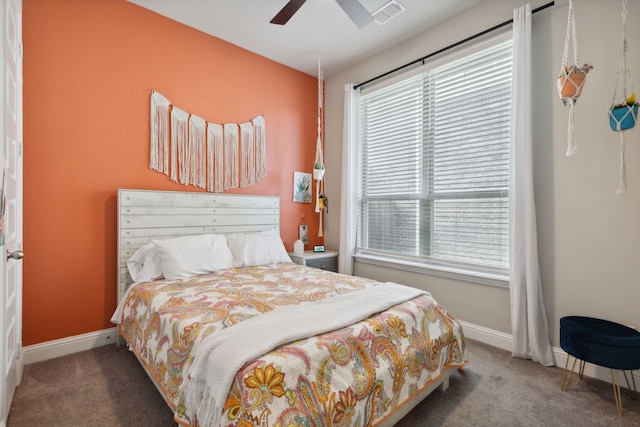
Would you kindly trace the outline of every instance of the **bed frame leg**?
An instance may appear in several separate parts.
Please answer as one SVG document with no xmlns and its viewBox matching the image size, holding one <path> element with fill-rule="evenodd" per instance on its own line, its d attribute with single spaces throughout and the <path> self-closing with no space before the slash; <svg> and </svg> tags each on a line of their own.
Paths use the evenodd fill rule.
<svg viewBox="0 0 640 427">
<path fill-rule="evenodd" d="M 447 374 L 445 374 L 441 383 L 439 387 L 440 389 L 440 391 L 445 392 L 449 387 L 449 375 Z"/>
</svg>

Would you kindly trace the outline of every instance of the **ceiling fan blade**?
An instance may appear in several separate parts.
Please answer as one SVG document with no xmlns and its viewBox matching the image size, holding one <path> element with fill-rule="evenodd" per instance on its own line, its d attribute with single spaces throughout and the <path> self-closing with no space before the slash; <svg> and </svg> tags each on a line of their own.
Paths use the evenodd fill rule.
<svg viewBox="0 0 640 427">
<path fill-rule="evenodd" d="M 356 25 L 360 29 L 371 23 L 374 20 L 370 13 L 362 5 L 358 0 L 336 0 L 336 1 L 344 11 Z"/>
<path fill-rule="evenodd" d="M 270 23 L 274 24 L 283 25 L 287 23 L 290 19 L 307 0 L 290 0 L 270 22 Z"/>
</svg>

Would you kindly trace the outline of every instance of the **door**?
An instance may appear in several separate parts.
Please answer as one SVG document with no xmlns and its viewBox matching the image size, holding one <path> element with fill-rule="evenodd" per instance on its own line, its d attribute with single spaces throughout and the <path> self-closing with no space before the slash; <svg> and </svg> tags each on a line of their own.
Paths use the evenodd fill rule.
<svg viewBox="0 0 640 427">
<path fill-rule="evenodd" d="M 0 244 L 5 243 L 0 248 L 0 404 L 0 426 L 5 424 L 15 389 L 21 378 L 22 372 L 21 340 L 22 290 L 22 200 L 22 21 L 22 0 L 4 0 L 2 4 L 2 48 L 2 60 L 1 64 L 2 86 L 0 90 L 2 101 L 0 109 L 2 141 L 0 145 L 0 191 L 3 195 L 0 199 L 0 226 L 3 232 L 0 236 Z"/>
</svg>

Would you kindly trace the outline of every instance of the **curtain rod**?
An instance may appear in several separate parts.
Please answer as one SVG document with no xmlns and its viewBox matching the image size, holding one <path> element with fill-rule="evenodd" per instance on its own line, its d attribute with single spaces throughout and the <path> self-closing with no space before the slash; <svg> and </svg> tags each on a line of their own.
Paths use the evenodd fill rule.
<svg viewBox="0 0 640 427">
<path fill-rule="evenodd" d="M 420 62 L 424 63 L 425 60 L 439 54 L 465 43 L 494 31 L 498 29 L 513 23 L 513 19 L 504 22 L 493 27 L 471 36 L 434 52 L 389 71 L 368 80 L 353 87 L 355 89 L 389 75 Z M 532 14 L 536 13 L 549 7 L 554 6 L 555 2 L 552 1 L 531 11 Z"/>
</svg>

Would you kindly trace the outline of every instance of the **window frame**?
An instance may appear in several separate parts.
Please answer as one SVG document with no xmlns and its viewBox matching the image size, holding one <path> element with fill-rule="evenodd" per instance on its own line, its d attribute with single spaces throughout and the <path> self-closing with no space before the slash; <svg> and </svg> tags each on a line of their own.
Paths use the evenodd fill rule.
<svg viewBox="0 0 640 427">
<path fill-rule="evenodd" d="M 487 266 L 478 268 L 473 265 L 443 261 L 431 258 L 397 254 L 382 253 L 371 249 L 363 249 L 358 246 L 359 239 L 357 239 L 354 256 L 354 260 L 360 263 L 441 277 L 456 280 L 508 288 L 509 284 L 509 274 L 508 269 L 494 268 Z M 364 86 L 361 90 L 361 96 L 408 79 L 466 57 L 505 42 L 512 40 L 512 31 L 508 30 L 486 37 L 425 62 L 419 66 Z M 361 190 L 359 183 L 357 208 L 359 212 L 362 200 Z M 358 165 L 359 177 L 362 173 L 362 158 L 359 158 Z M 499 192 L 503 196 L 510 197 L 509 190 Z M 359 222 L 361 214 L 357 215 Z M 445 194 L 439 194 L 439 198 Z M 433 201 L 429 197 L 429 202 Z M 433 229 L 433 225 L 429 228 Z"/>
</svg>

